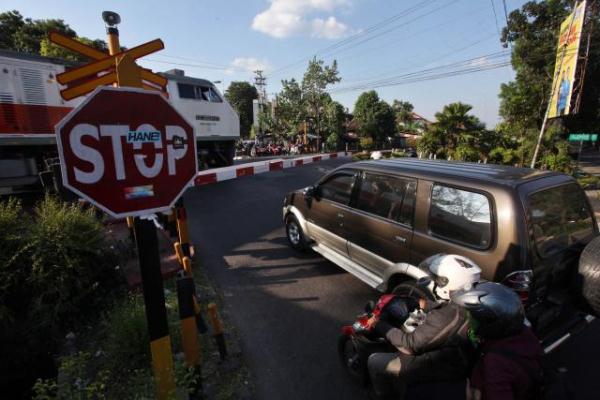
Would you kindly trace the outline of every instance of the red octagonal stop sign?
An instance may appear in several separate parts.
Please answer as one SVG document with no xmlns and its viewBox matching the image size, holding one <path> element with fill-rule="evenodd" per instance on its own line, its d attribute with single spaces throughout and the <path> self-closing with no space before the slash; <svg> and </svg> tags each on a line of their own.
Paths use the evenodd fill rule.
<svg viewBox="0 0 600 400">
<path fill-rule="evenodd" d="M 56 127 L 57 142 L 64 185 L 76 193 L 115 217 L 137 216 L 169 209 L 192 181 L 196 173 L 196 146 L 193 128 L 173 107 L 170 103 L 157 92 L 128 88 L 101 87 L 97 89 L 79 106 L 68 114 Z"/>
</svg>

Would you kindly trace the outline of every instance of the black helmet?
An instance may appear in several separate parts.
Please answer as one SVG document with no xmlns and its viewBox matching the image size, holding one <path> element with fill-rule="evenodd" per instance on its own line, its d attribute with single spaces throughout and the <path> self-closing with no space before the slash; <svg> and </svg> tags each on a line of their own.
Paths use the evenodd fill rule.
<svg viewBox="0 0 600 400">
<path fill-rule="evenodd" d="M 451 301 L 467 309 L 476 322 L 474 328 L 477 335 L 485 339 L 497 339 L 512 336 L 518 333 L 523 329 L 524 323 L 524 313 L 523 306 L 519 297 L 513 290 L 501 284 L 492 282 L 484 282 L 474 285 L 470 290 L 461 290 L 454 292 L 451 296 Z"/>
</svg>

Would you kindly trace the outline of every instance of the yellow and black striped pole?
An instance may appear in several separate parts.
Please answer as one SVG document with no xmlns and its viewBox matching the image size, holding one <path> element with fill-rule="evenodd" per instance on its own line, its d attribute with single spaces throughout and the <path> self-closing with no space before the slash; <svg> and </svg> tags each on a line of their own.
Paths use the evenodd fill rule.
<svg viewBox="0 0 600 400">
<path fill-rule="evenodd" d="M 175 211 L 176 209 L 177 228 L 179 235 L 179 242 L 181 245 L 183 255 L 187 257 L 191 257 L 190 241 L 189 236 L 186 211 L 183 203 L 183 199 L 180 198 L 176 206 Z"/>
<path fill-rule="evenodd" d="M 194 285 L 194 289 L 192 293 L 193 299 L 194 310 L 198 329 L 200 333 L 205 333 L 208 329 L 204 320 L 201 313 L 201 307 L 197 300 L 195 287 Z M 183 269 L 186 276 L 193 280 L 192 263 L 190 257 L 183 257 L 182 260 Z"/>
<path fill-rule="evenodd" d="M 138 251 L 138 257 L 141 273 L 141 278 L 150 343 L 153 367 L 156 384 L 158 399 L 167 399 L 175 395 L 175 386 L 171 344 L 169 334 L 162 275 L 160 265 L 160 259 L 156 229 L 153 221 L 137 217 L 134 221 L 135 238 Z"/>
<path fill-rule="evenodd" d="M 201 369 L 200 365 L 201 357 L 201 351 L 196 323 L 196 318 L 194 298 L 194 285 L 193 278 L 188 276 L 183 276 L 177 279 L 177 288 L 179 311 L 179 315 L 181 323 L 181 340 L 187 366 L 193 369 L 194 373 L 194 382 L 190 396 L 191 399 L 198 399 L 202 398 L 202 390 Z"/>
<path fill-rule="evenodd" d="M 227 352 L 226 345 L 224 337 L 224 333 L 223 324 L 219 316 L 217 311 L 217 307 L 215 303 L 211 303 L 207 306 L 212 329 L 212 334 L 216 342 L 220 356 L 220 358 L 223 362 L 226 358 L 228 353 Z"/>
</svg>

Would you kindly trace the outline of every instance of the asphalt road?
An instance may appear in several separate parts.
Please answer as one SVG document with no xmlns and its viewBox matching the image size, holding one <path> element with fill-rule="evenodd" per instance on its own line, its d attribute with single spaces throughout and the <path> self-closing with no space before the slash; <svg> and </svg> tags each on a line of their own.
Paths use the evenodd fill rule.
<svg viewBox="0 0 600 400">
<path fill-rule="evenodd" d="M 338 267 L 313 253 L 299 253 L 288 247 L 281 219 L 282 200 L 286 192 L 312 184 L 326 172 L 348 161 L 343 159 L 336 159 L 285 170 L 262 174 L 189 189 L 185 196 L 192 237 L 200 263 L 223 292 L 228 312 L 239 331 L 246 356 L 256 379 L 257 399 L 366 399 L 365 394 L 350 383 L 339 364 L 336 345 L 341 325 L 351 322 L 367 301 L 378 297 L 378 293 Z M 569 369 L 568 375 L 579 399 L 600 399 L 600 381 L 597 375 L 600 350 L 597 340 L 600 335 L 600 323 L 594 323 L 590 328 L 555 351 L 552 358 L 564 361 Z"/>
</svg>

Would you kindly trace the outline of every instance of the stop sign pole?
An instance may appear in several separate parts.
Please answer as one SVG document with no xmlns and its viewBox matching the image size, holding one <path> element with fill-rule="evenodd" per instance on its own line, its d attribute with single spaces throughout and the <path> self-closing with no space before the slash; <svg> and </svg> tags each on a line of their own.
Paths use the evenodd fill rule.
<svg viewBox="0 0 600 400">
<path fill-rule="evenodd" d="M 152 220 L 145 218 L 135 217 L 134 224 L 134 232 L 141 277 L 153 367 L 156 382 L 157 398 L 161 399 L 167 399 L 174 396 L 176 390 L 171 343 L 169 332 L 159 251 L 156 228 Z M 125 56 L 117 64 L 116 70 L 118 81 L 121 86 L 142 87 L 141 77 L 137 68 L 132 68 L 133 61 Z M 107 31 L 109 51 L 112 56 L 120 51 L 119 34 L 117 26 L 108 26 Z"/>
<path fill-rule="evenodd" d="M 148 91 L 142 79 L 161 86 L 163 78 L 137 66 L 134 59 L 162 47 L 160 39 L 124 52 L 120 50 L 118 31 L 115 25 L 121 22 L 117 14 L 102 13 L 107 26 L 108 43 L 110 56 L 67 38 L 55 35 L 56 43 L 85 55 L 98 61 L 61 74 L 64 80 L 88 78 L 87 82 L 62 91 L 63 97 L 76 96 L 87 93 L 98 85 L 111 83 L 101 77 L 116 78 L 114 86 L 140 88 L 128 89 L 99 88 L 57 125 L 57 142 L 65 186 L 115 217 L 135 217 L 133 224 L 145 304 L 157 398 L 162 400 L 175 397 L 176 392 L 171 344 L 169 334 L 156 226 L 149 215 L 170 208 L 189 183 L 181 179 L 191 180 L 197 171 L 195 138 L 192 126 L 181 117 L 158 91 Z M 98 66 L 110 65 L 109 70 L 98 78 Z"/>
</svg>

